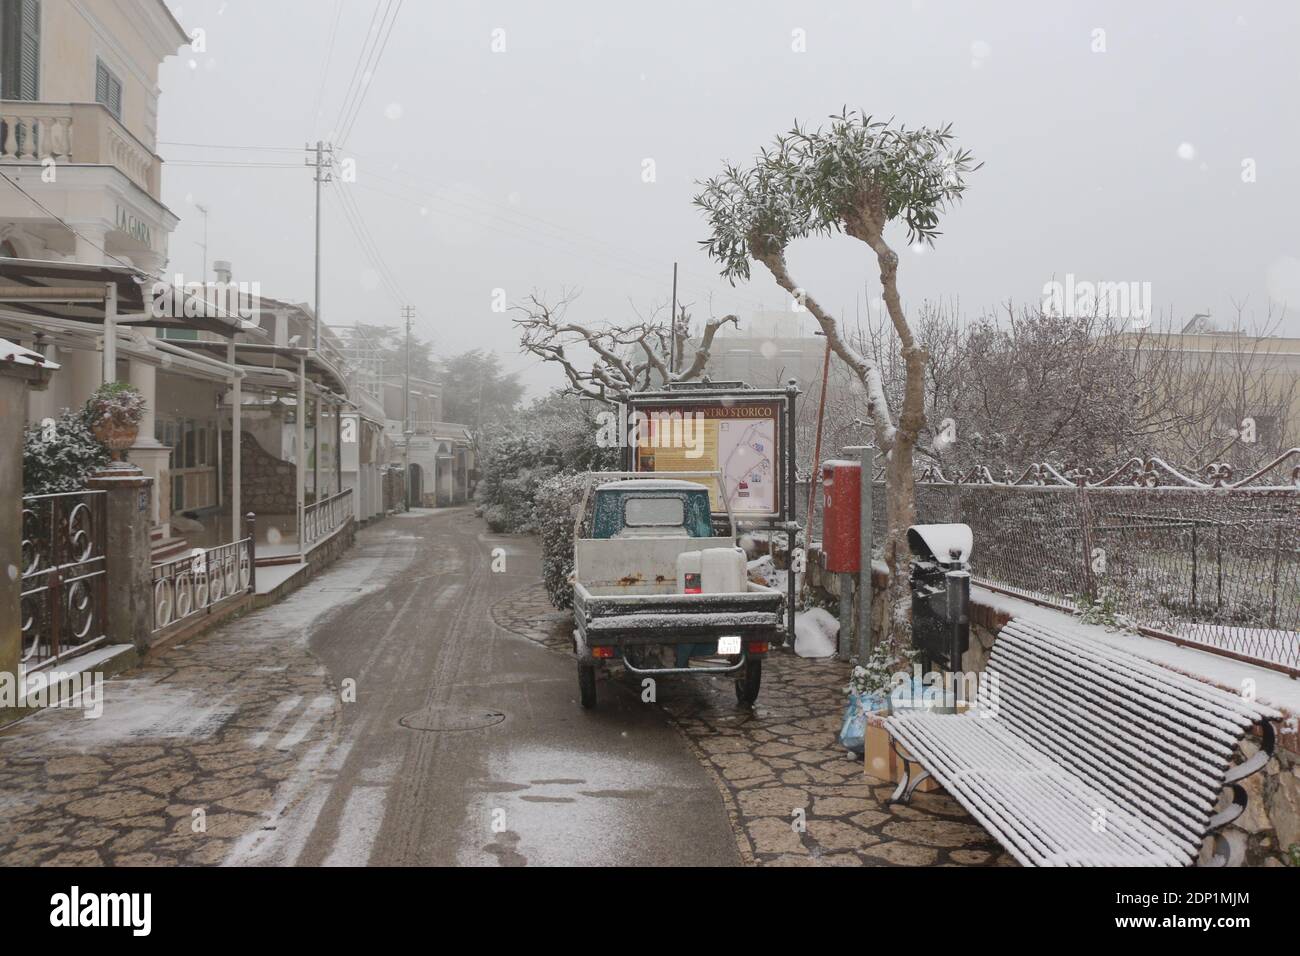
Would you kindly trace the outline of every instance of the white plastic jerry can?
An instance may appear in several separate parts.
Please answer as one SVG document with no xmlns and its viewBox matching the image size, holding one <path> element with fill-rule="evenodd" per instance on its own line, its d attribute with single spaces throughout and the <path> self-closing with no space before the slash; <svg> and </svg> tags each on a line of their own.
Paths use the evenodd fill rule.
<svg viewBox="0 0 1300 956">
<path fill-rule="evenodd" d="M 747 591 L 747 579 L 745 555 L 740 548 L 712 548 L 703 550 L 701 562 L 703 593 L 733 593 Z"/>
</svg>

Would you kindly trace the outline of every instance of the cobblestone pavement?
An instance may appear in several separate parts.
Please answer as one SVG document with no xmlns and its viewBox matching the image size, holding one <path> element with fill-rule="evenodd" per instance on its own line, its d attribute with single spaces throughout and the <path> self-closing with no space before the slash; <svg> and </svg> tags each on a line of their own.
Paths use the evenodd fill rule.
<svg viewBox="0 0 1300 956">
<path fill-rule="evenodd" d="M 710 770 L 726 803 L 742 858 L 759 865 L 1014 865 L 1014 860 L 953 800 L 943 793 L 916 793 L 910 806 L 889 806 L 884 802 L 894 788 L 864 776 L 861 758 L 849 758 L 837 741 L 849 668 L 845 662 L 804 660 L 786 652 L 773 652 L 766 661 L 759 700 L 752 710 L 737 705 L 731 680 L 713 678 L 665 680 L 658 685 L 658 704 L 668 712 L 700 760 Z M 565 655 L 571 652 L 572 615 L 552 609 L 541 586 L 523 589 L 492 608 L 496 623 Z M 802 810 L 803 828 L 795 826 Z"/>
<path fill-rule="evenodd" d="M 276 606 L 239 618 L 157 655 L 123 677 L 104 682 L 103 716 L 90 720 L 76 709 L 47 709 L 0 731 L 0 865 L 207 865 L 220 863 L 242 838 L 271 826 L 313 761 L 333 740 L 340 696 L 328 684 L 323 666 L 308 652 L 306 634 L 315 619 L 363 588 L 352 586 L 377 563 L 360 556 L 345 569 L 331 569 Z"/>
</svg>

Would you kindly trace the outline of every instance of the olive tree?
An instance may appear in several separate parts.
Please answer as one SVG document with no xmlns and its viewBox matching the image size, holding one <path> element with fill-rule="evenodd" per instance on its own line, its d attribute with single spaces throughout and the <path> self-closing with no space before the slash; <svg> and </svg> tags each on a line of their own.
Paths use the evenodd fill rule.
<svg viewBox="0 0 1300 956">
<path fill-rule="evenodd" d="M 915 521 L 915 494 L 912 457 L 926 424 L 924 386 L 927 356 L 910 326 L 898 288 L 899 257 L 884 234 L 891 223 L 903 226 L 908 244 L 932 244 L 940 234 L 938 217 L 963 195 L 966 175 L 978 168 L 969 152 L 955 148 L 951 127 L 911 129 L 846 109 L 815 130 L 797 125 L 745 166 L 727 164 L 720 175 L 703 182 L 694 202 L 705 212 L 711 235 L 701 243 L 731 283 L 750 278 L 751 261 L 760 263 L 789 295 L 814 316 L 834 353 L 850 368 L 863 387 L 876 446 L 885 454 L 887 530 L 883 549 L 891 577 L 887 599 L 891 634 L 902 639 L 908 630 L 905 590 L 906 528 Z M 787 247 L 798 238 L 841 233 L 868 245 L 878 267 L 884 305 L 897 340 L 905 372 L 901 405 L 891 409 L 877 360 L 852 345 L 832 315 L 792 276 L 786 258 Z"/>
</svg>

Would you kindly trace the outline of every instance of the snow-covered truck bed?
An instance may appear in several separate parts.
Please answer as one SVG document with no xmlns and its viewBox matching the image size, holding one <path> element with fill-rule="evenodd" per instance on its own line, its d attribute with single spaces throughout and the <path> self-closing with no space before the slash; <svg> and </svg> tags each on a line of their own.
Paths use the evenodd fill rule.
<svg viewBox="0 0 1300 956">
<path fill-rule="evenodd" d="M 752 704 L 761 682 L 761 660 L 778 633 L 784 601 L 779 591 L 741 579 L 734 589 L 704 593 L 685 593 L 679 576 L 678 557 L 686 553 L 736 549 L 735 537 L 713 535 L 708 490 L 698 483 L 680 480 L 646 479 L 609 482 L 596 488 L 590 538 L 581 536 L 585 522 L 580 518 L 575 539 L 574 592 L 575 634 L 582 705 L 595 705 L 595 668 L 616 661 L 636 675 L 693 674 L 734 674 L 738 699 Z"/>
</svg>

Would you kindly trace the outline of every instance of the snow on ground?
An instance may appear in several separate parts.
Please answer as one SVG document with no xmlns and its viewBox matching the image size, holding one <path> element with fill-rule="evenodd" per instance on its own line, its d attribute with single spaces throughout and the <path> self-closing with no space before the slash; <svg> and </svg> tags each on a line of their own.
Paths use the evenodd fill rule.
<svg viewBox="0 0 1300 956">
<path fill-rule="evenodd" d="M 747 563 L 747 572 L 749 580 L 770 587 L 775 587 L 779 572 L 777 571 L 773 558 L 769 555 L 764 555 Z"/>
<path fill-rule="evenodd" d="M 812 608 L 805 611 L 798 611 L 795 616 L 795 651 L 799 656 L 807 658 L 824 658 L 832 656 L 836 651 L 836 641 L 840 626 L 835 617 L 822 608 Z"/>
</svg>

